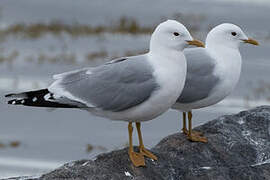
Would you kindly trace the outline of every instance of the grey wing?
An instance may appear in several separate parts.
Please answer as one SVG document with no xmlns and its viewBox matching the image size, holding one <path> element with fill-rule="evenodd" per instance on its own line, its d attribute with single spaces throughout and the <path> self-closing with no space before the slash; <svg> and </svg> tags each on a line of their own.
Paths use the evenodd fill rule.
<svg viewBox="0 0 270 180">
<path fill-rule="evenodd" d="M 158 86 L 152 74 L 153 70 L 146 60 L 144 55 L 140 56 L 137 56 L 119 59 L 95 68 L 90 68 L 63 74 L 56 76 L 56 82 L 52 84 L 49 90 L 57 94 L 65 96 L 73 100 L 76 100 L 87 105 L 87 107 L 93 107 L 111 111 L 121 111 L 137 105 L 147 100 L 158 87 Z"/>
<path fill-rule="evenodd" d="M 208 54 L 205 48 L 191 48 L 185 50 L 184 53 L 186 57 L 187 61 L 187 73 L 185 85 L 183 90 L 180 96 L 177 101 L 179 103 L 190 103 L 201 100 L 205 98 L 210 94 L 212 90 L 218 83 L 220 79 L 214 73 L 215 63 L 216 63 L 215 59 Z"/>
</svg>

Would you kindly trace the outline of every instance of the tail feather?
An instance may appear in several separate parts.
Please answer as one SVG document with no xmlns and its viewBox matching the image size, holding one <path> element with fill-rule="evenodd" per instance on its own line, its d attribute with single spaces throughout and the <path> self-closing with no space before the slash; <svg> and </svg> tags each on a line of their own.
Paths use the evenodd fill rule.
<svg viewBox="0 0 270 180">
<path fill-rule="evenodd" d="M 69 104 L 62 103 L 54 101 L 54 98 L 52 93 L 47 90 L 49 89 L 41 89 L 41 90 L 25 92 L 16 94 L 8 94 L 4 96 L 8 98 L 14 98 L 7 102 L 8 104 L 17 105 L 31 106 L 40 107 L 44 107 L 63 108 L 78 108 L 78 106 L 77 105 Z"/>
</svg>

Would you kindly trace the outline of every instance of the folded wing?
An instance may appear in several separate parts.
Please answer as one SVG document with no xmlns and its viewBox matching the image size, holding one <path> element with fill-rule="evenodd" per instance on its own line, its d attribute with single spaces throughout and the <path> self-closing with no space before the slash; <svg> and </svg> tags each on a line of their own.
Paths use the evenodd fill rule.
<svg viewBox="0 0 270 180">
<path fill-rule="evenodd" d="M 186 57 L 187 61 L 187 73 L 186 82 L 183 90 L 180 96 L 177 101 L 179 103 L 190 103 L 201 100 L 207 97 L 211 92 L 213 88 L 217 85 L 220 80 L 214 73 L 215 64 L 216 62 L 214 58 L 209 54 L 205 48 L 191 48 L 185 50 L 184 53 Z"/>
<path fill-rule="evenodd" d="M 135 106 L 147 100 L 158 87 L 158 86 L 153 75 L 153 70 L 147 60 L 145 55 L 137 56 L 115 60 L 104 65 L 93 68 L 89 68 L 62 74 L 55 76 L 56 81 L 47 89 L 56 96 L 68 98 L 69 99 L 84 104 L 88 107 L 97 108 L 110 111 L 121 111 Z"/>
</svg>

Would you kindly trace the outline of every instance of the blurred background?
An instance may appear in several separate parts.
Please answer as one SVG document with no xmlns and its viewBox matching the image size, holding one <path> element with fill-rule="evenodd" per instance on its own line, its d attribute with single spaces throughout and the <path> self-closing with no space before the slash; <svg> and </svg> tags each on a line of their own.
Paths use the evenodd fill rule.
<svg viewBox="0 0 270 180">
<path fill-rule="evenodd" d="M 187 26 L 194 37 L 204 40 L 208 31 L 213 27 L 224 22 L 234 23 L 242 27 L 245 33 L 259 41 L 261 45 L 257 47 L 249 45 L 242 45 L 241 50 L 243 60 L 242 73 L 240 81 L 233 94 L 217 105 L 195 111 L 193 121 L 195 126 L 225 114 L 230 114 L 260 105 L 270 104 L 270 48 L 270 0 L 264 0 L 169 0 L 164 1 L 150 0 L 57 0 L 0 0 L 0 7 L 0 164 L 0 178 L 23 175 L 37 175 L 58 167 L 63 163 L 78 159 L 89 158 L 94 159 L 97 154 L 125 147 L 128 139 L 127 123 L 111 121 L 93 116 L 86 112 L 78 110 L 47 109 L 5 105 L 4 93 L 27 91 L 45 87 L 51 83 L 53 74 L 84 67 L 99 65 L 113 58 L 133 55 L 146 52 L 149 45 L 150 34 L 157 24 L 169 18 L 178 20 Z M 142 130 L 146 146 L 150 148 L 167 135 L 179 132 L 181 128 L 180 113 L 171 110 L 152 121 L 143 123 Z"/>
</svg>

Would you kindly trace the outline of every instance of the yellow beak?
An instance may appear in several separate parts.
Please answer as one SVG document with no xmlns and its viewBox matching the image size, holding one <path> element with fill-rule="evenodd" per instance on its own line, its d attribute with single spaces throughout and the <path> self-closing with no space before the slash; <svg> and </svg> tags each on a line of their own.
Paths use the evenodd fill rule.
<svg viewBox="0 0 270 180">
<path fill-rule="evenodd" d="M 243 40 L 244 43 L 247 43 L 255 45 L 259 45 L 259 43 L 255 40 L 250 38 L 247 40 Z"/>
<path fill-rule="evenodd" d="M 193 40 L 192 41 L 188 41 L 186 42 L 190 45 L 193 45 L 199 47 L 205 47 L 204 43 L 198 40 Z"/>
</svg>

